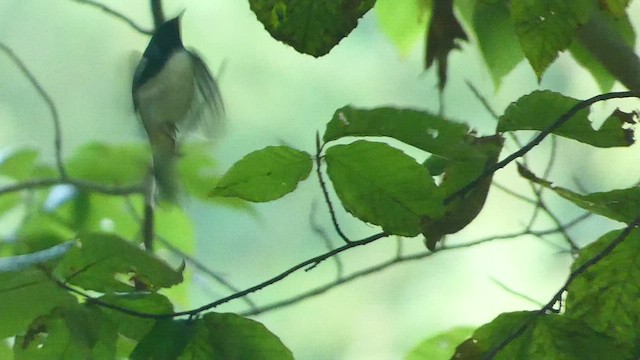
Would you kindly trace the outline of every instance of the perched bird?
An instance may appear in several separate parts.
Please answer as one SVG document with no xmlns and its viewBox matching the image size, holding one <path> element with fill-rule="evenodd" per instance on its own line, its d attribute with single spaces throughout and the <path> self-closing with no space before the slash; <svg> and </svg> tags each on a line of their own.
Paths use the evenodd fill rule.
<svg viewBox="0 0 640 360">
<path fill-rule="evenodd" d="M 221 121 L 224 116 L 224 108 L 218 86 L 203 60 L 192 50 L 185 48 L 181 39 L 179 15 L 158 27 L 154 33 L 136 68 L 132 85 L 132 95 L 134 107 L 147 133 L 151 147 L 153 163 L 153 171 L 160 199 L 172 202 L 177 201 L 178 187 L 176 176 L 176 163 L 180 154 L 179 149 L 180 135 L 198 127 L 203 127 L 208 130 Z"/>
</svg>

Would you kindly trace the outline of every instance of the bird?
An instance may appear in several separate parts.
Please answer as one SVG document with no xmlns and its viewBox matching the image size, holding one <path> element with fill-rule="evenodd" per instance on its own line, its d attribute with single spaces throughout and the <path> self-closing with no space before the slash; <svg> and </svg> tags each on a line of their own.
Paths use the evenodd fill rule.
<svg viewBox="0 0 640 360">
<path fill-rule="evenodd" d="M 224 117 L 224 106 L 218 84 L 202 59 L 193 49 L 186 49 L 182 41 L 180 23 L 182 13 L 157 27 L 136 67 L 132 83 L 132 96 L 134 108 L 147 134 L 151 149 L 152 161 L 152 169 L 157 191 L 157 197 L 159 201 L 177 202 L 179 190 L 176 174 L 176 164 L 180 156 L 180 143 L 183 133 L 187 133 L 197 128 L 203 128 L 210 133 Z"/>
</svg>

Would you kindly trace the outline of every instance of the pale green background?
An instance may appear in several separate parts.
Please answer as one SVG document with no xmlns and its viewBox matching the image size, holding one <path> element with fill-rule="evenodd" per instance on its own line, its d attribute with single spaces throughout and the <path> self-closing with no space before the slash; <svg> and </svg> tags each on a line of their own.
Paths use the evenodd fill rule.
<svg viewBox="0 0 640 360">
<path fill-rule="evenodd" d="M 403 58 L 379 29 L 375 12 L 367 13 L 353 33 L 321 60 L 303 55 L 272 39 L 252 14 L 247 1 L 233 0 L 166 1 L 166 15 L 171 16 L 186 8 L 183 23 L 184 41 L 202 54 L 213 71 L 218 74 L 228 113 L 225 133 L 214 148 L 223 171 L 243 155 L 264 146 L 283 143 L 313 152 L 315 131 L 321 130 L 336 108 L 349 104 L 364 107 L 391 105 L 438 111 L 434 71 L 423 73 L 421 43 Z M 293 306 L 255 317 L 278 335 L 299 359 L 400 359 L 422 339 L 458 325 L 480 325 L 502 312 L 537 307 L 504 291 L 492 282 L 491 277 L 544 303 L 564 282 L 571 259 L 556 247 L 534 238 L 521 238 L 443 254 L 421 261 L 394 267 Z M 130 53 L 143 50 L 149 38 L 96 8 L 67 0 L 0 0 L 0 39 L 20 56 L 56 102 L 62 122 L 65 155 L 89 140 L 122 143 L 145 140 L 132 110 L 129 91 L 131 80 Z M 317 184 L 311 179 L 295 193 L 273 203 L 256 205 L 258 217 L 221 207 L 213 207 L 193 201 L 186 205 L 193 218 L 198 239 L 197 257 L 241 288 L 263 281 L 301 261 L 326 251 L 323 242 L 310 230 L 309 217 L 313 201 L 317 202 L 321 221 L 333 235 Z M 480 134 L 490 134 L 495 125 L 463 82 L 469 80 L 488 96 L 499 111 L 518 97 L 539 87 L 531 68 L 522 62 L 506 79 L 503 87 L 496 93 L 475 46 L 466 45 L 450 59 L 450 83 L 446 92 L 446 115 L 477 128 Z M 29 146 L 41 149 L 46 159 L 52 160 L 52 121 L 45 105 L 15 66 L 0 54 L 0 148 L 7 149 Z M 574 142 L 562 141 L 553 181 L 572 186 L 575 177 L 590 191 L 630 185 L 640 175 L 636 167 L 639 148 L 593 151 Z M 450 239 L 469 240 L 518 230 L 530 219 L 528 209 L 495 188 L 482 215 L 470 226 Z M 583 99 L 599 92 L 590 76 L 564 55 L 549 69 L 540 86 Z M 288 297 L 334 278 L 336 268 L 328 260 L 309 273 L 301 272 L 253 296 L 259 304 Z M 363 248 L 353 249 L 342 258 L 347 270 L 358 269 L 393 256 L 395 239 L 387 239 Z M 150 27 L 149 1 L 107 0 L 103 2 L 141 24 Z M 338 211 L 345 231 L 355 239 L 378 232 L 377 228 L 361 224 L 343 211 Z M 582 245 L 616 224 L 595 218 L 589 225 L 573 233 Z M 206 282 L 193 291 L 193 306 L 227 295 Z M 496 175 L 496 180 L 515 189 L 527 189 L 510 166 Z M 566 220 L 578 214 L 575 209 L 563 202 L 552 202 Z M 408 251 L 422 250 L 421 239 L 404 239 Z M 236 300 L 218 311 L 244 311 L 244 303 Z M 548 146 L 536 150 L 538 166 L 545 163 Z M 637 1 L 629 13 L 639 13 Z M 558 236 L 552 243 L 564 245 Z"/>
</svg>

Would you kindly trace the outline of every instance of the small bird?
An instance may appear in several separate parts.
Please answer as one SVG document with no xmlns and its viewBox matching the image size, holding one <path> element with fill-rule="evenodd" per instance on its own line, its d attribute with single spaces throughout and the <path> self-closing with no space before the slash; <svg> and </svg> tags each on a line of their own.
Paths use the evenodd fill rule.
<svg viewBox="0 0 640 360">
<path fill-rule="evenodd" d="M 180 31 L 180 15 L 159 26 L 154 33 L 136 68 L 132 85 L 132 95 L 134 107 L 147 133 L 152 151 L 153 171 L 160 200 L 177 202 L 178 186 L 176 176 L 176 163 L 180 154 L 179 149 L 180 135 L 201 126 L 208 130 L 221 121 L 224 116 L 224 108 L 220 92 L 216 82 L 203 61 L 194 51 L 184 47 Z"/>
</svg>

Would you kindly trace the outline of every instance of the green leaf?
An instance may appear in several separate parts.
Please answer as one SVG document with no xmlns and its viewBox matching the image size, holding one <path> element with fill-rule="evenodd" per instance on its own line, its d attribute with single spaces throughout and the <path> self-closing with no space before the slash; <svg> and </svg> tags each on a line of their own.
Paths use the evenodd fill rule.
<svg viewBox="0 0 640 360">
<path fill-rule="evenodd" d="M 610 253 L 605 256 L 597 263 L 578 276 L 569 286 L 566 302 L 566 317 L 580 319 L 596 330 L 615 338 L 619 343 L 622 349 L 628 348 L 635 349 L 637 345 L 637 340 L 640 336 L 640 304 L 638 300 L 640 296 L 640 270 L 638 266 L 640 250 L 640 230 L 635 229 Z M 608 233 L 596 241 L 583 248 L 572 266 L 573 272 L 598 254 L 620 235 L 621 231 L 617 230 Z"/>
<path fill-rule="evenodd" d="M 423 38 L 431 13 L 431 0 L 376 0 L 375 9 L 379 26 L 382 31 L 392 42 L 396 47 L 402 56 L 408 55 L 415 46 L 418 41 Z"/>
<path fill-rule="evenodd" d="M 468 157 L 474 150 L 468 145 L 467 136 L 469 129 L 467 125 L 453 122 L 439 116 L 423 111 L 393 108 L 359 109 L 349 106 L 345 106 L 335 112 L 323 136 L 323 141 L 327 142 L 350 136 L 377 136 L 390 137 L 430 153 L 451 159 Z"/>
<path fill-rule="evenodd" d="M 30 268 L 17 272 L 0 273 L 0 320 L 0 339 L 13 336 L 24 331 L 34 318 L 46 314 L 56 307 L 64 305 L 74 304 L 77 300 L 59 287 L 44 273 L 38 269 Z"/>
<path fill-rule="evenodd" d="M 525 57 L 515 32 L 514 26 L 510 18 L 508 1 L 477 1 L 473 15 L 473 26 L 475 30 L 482 55 L 487 65 L 496 88 L 498 88 L 503 77 L 509 73 Z"/>
<path fill-rule="evenodd" d="M 210 195 L 215 196 L 237 197 L 254 202 L 265 202 L 277 199 L 295 190 L 299 182 L 307 178 L 311 171 L 313 163 L 309 154 L 286 146 L 269 146 L 269 147 L 250 153 L 234 164 L 231 168 L 220 180 Z"/>
<path fill-rule="evenodd" d="M 610 91 L 616 80 L 614 76 L 606 69 L 604 65 L 589 52 L 580 41 L 574 41 L 569 48 L 574 58 L 579 64 L 590 72 L 603 92 Z M 610 15 L 605 15 L 600 17 L 607 25 L 618 32 L 623 40 L 630 48 L 634 48 L 635 42 L 635 33 L 628 17 L 625 15 L 623 9 L 622 16 L 618 17 L 614 17 Z"/>
<path fill-rule="evenodd" d="M 198 323 L 197 331 L 192 341 L 186 348 L 179 360 L 196 359 L 216 359 L 235 360 L 250 359 L 273 360 L 282 360 L 293 359 L 293 355 L 280 340 L 260 323 L 231 313 L 206 313 Z"/>
<path fill-rule="evenodd" d="M 17 337 L 14 347 L 16 359 L 42 360 L 57 359 L 111 359 L 115 358 L 117 334 L 114 325 L 99 312 L 86 309 L 77 305 L 72 307 L 55 309 L 52 313 L 37 319 L 31 324 L 26 334 Z"/>
<path fill-rule="evenodd" d="M 590 14 L 595 8 L 595 1 L 589 0 L 548 0 L 542 1 L 532 0 L 511 1 L 511 16 L 524 53 L 539 79 L 548 67 L 556 58 L 559 52 L 564 50 L 570 45 L 578 27 L 588 21 Z"/>
<path fill-rule="evenodd" d="M 619 17 L 626 16 L 625 11 L 630 1 L 631 0 L 601 0 L 600 3 L 606 7 L 614 16 Z"/>
<path fill-rule="evenodd" d="M 0 358 L 6 360 L 13 360 L 14 358 L 12 349 L 9 346 L 6 340 L 0 340 Z"/>
<path fill-rule="evenodd" d="M 524 130 L 543 130 L 552 124 L 580 101 L 551 91 L 535 91 L 522 97 L 515 102 L 509 105 L 504 114 L 500 117 L 497 132 Z M 617 111 L 607 118 L 598 130 L 594 130 L 588 118 L 589 109 L 582 109 L 564 124 L 555 130 L 554 134 L 582 142 L 597 147 L 625 147 L 633 144 L 633 130 L 624 127 L 629 121 L 621 112 Z"/>
<path fill-rule="evenodd" d="M 274 39 L 281 41 L 293 47 L 299 52 L 318 57 L 326 54 L 355 28 L 359 19 L 374 6 L 376 0 L 327 0 L 323 1 L 309 0 L 249 0 L 250 8 Z"/>
<path fill-rule="evenodd" d="M 491 350 L 521 327 L 526 322 L 530 323 L 525 331 L 511 342 L 494 357 L 495 360 L 530 359 L 561 360 L 597 360 L 601 359 L 616 360 L 628 359 L 627 349 L 618 348 L 612 338 L 595 331 L 582 322 L 562 316 L 553 314 L 541 315 L 534 312 L 502 313 L 491 322 L 478 328 L 471 338 L 459 346 L 456 353 L 452 359 L 481 359 Z"/>
<path fill-rule="evenodd" d="M 150 290 L 174 286 L 182 281 L 181 271 L 171 269 L 165 262 L 142 250 L 133 244 L 113 234 L 99 233 L 87 233 L 79 236 L 80 246 L 73 249 L 61 260 L 54 270 L 54 276 L 61 280 L 86 289 L 105 293 L 114 292 L 132 292 L 135 287 L 143 286 Z"/>
<path fill-rule="evenodd" d="M 131 294 L 110 294 L 99 297 L 100 301 L 135 311 L 153 314 L 167 314 L 173 312 L 173 305 L 165 296 L 155 293 L 133 293 Z M 150 330 L 155 324 L 157 320 L 143 318 L 125 314 L 119 311 L 110 309 L 105 307 L 100 307 L 96 305 L 112 323 L 116 324 L 119 333 L 133 340 L 141 340 Z"/>
<path fill-rule="evenodd" d="M 5 155 L 0 158 L 0 175 L 5 176 L 20 181 L 28 180 L 31 176 L 35 166 L 39 154 L 37 150 L 31 149 L 20 149 Z"/>
<path fill-rule="evenodd" d="M 450 360 L 456 349 L 457 345 L 469 337 L 473 332 L 475 328 L 462 327 L 458 327 L 424 340 L 411 351 L 405 358 L 405 360 Z"/>
<path fill-rule="evenodd" d="M 139 343 L 129 357 L 133 360 L 145 360 L 149 359 L 160 360 L 170 360 L 177 359 L 183 352 L 185 348 L 192 339 L 196 330 L 196 326 L 201 320 L 192 321 L 190 320 L 180 320 L 169 319 L 157 321 L 155 325 Z"/>
<path fill-rule="evenodd" d="M 551 182 L 538 178 L 530 171 L 519 165 L 518 169 L 520 174 L 524 177 L 549 189 L 578 206 L 592 213 L 601 215 L 620 222 L 631 223 L 637 218 L 640 213 L 640 188 L 636 187 L 615 190 L 604 192 L 599 192 L 582 195 L 561 187 L 553 186 Z"/>
<path fill-rule="evenodd" d="M 425 216 L 436 217 L 442 216 L 443 207 L 442 198 L 432 178 L 423 166 L 401 151 L 383 143 L 363 141 L 357 141 L 351 144 L 331 146 L 326 152 L 327 172 L 340 199 L 346 210 L 361 220 L 381 226 L 387 233 L 406 236 L 414 236 L 420 233 L 420 219 Z"/>
<path fill-rule="evenodd" d="M 99 143 L 90 143 L 78 149 L 72 157 L 67 161 L 67 170 L 70 177 L 110 185 L 135 185 L 141 183 L 145 176 L 149 172 L 150 162 L 150 158 L 149 151 L 141 145 L 114 145 Z"/>
</svg>

